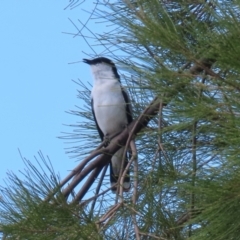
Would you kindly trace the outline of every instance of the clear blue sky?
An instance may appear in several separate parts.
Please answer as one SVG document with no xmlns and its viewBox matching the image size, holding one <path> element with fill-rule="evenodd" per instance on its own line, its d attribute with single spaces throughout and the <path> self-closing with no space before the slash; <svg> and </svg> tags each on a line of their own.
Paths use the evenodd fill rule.
<svg viewBox="0 0 240 240">
<path fill-rule="evenodd" d="M 83 5 L 72 10 L 64 10 L 70 1 L 44 0 L 38 1 L 16 0 L 0 1 L 0 29 L 1 33 L 0 56 L 0 107 L 1 115 L 0 119 L 1 137 L 0 151 L 1 155 L 0 185 L 4 185 L 3 181 L 8 170 L 16 173 L 25 167 L 18 153 L 18 148 L 24 157 L 32 161 L 40 149 L 45 156 L 48 155 L 55 169 L 63 178 L 76 164 L 75 160 L 66 155 L 64 147 L 70 147 L 57 137 L 62 136 L 62 132 L 71 132 L 71 128 L 62 124 L 74 124 L 79 121 L 78 117 L 65 113 L 69 110 L 76 110 L 75 105 L 81 106 L 81 102 L 77 97 L 77 85 L 70 80 L 82 80 L 91 81 L 90 69 L 84 63 L 70 64 L 68 63 L 79 61 L 86 56 L 81 51 L 94 54 L 82 38 L 69 35 L 61 32 L 75 33 L 76 31 L 69 18 L 75 22 L 79 19 L 83 22 L 87 21 L 88 14 L 83 12 L 83 8 L 91 12 L 93 8 L 92 1 L 85 1 Z M 99 25 L 92 25 L 91 30 L 99 29 Z"/>
</svg>

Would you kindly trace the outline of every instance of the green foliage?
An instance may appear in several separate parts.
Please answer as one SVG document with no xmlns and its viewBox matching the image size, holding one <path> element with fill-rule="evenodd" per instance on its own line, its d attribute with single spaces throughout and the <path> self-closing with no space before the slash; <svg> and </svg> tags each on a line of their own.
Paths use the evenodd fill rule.
<svg viewBox="0 0 240 240">
<path fill-rule="evenodd" d="M 84 212 L 83 208 L 76 204 L 68 204 L 65 199 L 61 194 L 59 187 L 59 179 L 52 168 L 50 162 L 44 159 L 43 155 L 39 153 L 42 163 L 36 160 L 36 166 L 28 160 L 24 159 L 26 167 L 25 171 L 22 174 L 21 178 L 13 173 L 8 173 L 7 186 L 1 189 L 0 212 L 0 226 L 1 230 L 4 234 L 5 239 L 69 239 L 85 239 L 90 236 L 94 237 L 94 239 L 101 239 L 96 232 L 96 228 Z M 52 198 L 55 194 L 56 198 Z"/>
<path fill-rule="evenodd" d="M 109 12 L 101 9 L 94 15 L 100 18 L 104 18 L 117 25 L 116 32 L 112 31 L 99 37 L 106 46 L 112 45 L 110 55 L 119 50 L 125 53 L 125 60 L 118 58 L 121 63 L 126 65 L 126 70 L 131 69 L 131 75 L 123 75 L 128 83 L 134 81 L 134 89 L 130 86 L 131 97 L 133 101 L 133 109 L 146 104 L 152 96 L 158 96 L 166 106 L 159 110 L 159 116 L 152 120 L 148 131 L 138 135 L 137 140 L 137 145 L 139 156 L 139 171 L 138 201 L 134 207 L 137 213 L 139 231 L 150 239 L 195 239 L 238 239 L 239 193 L 238 187 L 239 149 L 240 136 L 239 131 L 239 114 L 240 110 L 239 97 L 240 84 L 239 79 L 240 70 L 239 61 L 240 52 L 239 43 L 240 10 L 238 1 L 157 1 L 134 0 L 108 2 Z M 122 218 L 114 223 L 119 226 L 126 221 Z M 130 240 L 136 238 L 135 233 L 131 232 Z"/>
<path fill-rule="evenodd" d="M 116 203 L 115 195 L 107 193 L 96 199 L 93 205 L 92 200 L 82 209 L 78 204 L 68 204 L 61 194 L 58 179 L 50 168 L 50 175 L 42 174 L 31 163 L 27 162 L 30 172 L 25 173 L 26 181 L 22 181 L 14 174 L 9 175 L 10 184 L 2 191 L 1 208 L 1 229 L 9 239 L 15 239 L 19 236 L 24 239 L 89 239 L 99 239 L 100 235 L 106 239 L 202 239 L 239 239 L 240 205 L 239 197 L 240 165 L 239 159 L 240 153 L 240 105 L 239 101 L 240 87 L 240 47 L 239 43 L 240 29 L 240 1 L 197 1 L 121 0 L 117 1 L 98 1 L 89 21 L 99 19 L 112 23 L 109 32 L 97 36 L 84 25 L 81 32 L 83 38 L 88 34 L 100 43 L 105 50 L 101 54 L 116 60 L 124 72 L 121 80 L 126 85 L 131 97 L 135 119 L 156 95 L 163 104 L 159 109 L 159 113 L 152 119 L 147 128 L 136 136 L 136 142 L 138 153 L 138 184 L 134 191 L 123 195 L 124 201 Z M 86 154 L 97 140 L 89 107 L 87 107 L 73 113 L 86 118 L 86 122 L 76 126 L 84 138 L 74 152 Z M 89 105 L 89 89 L 82 84 L 78 95 Z M 94 196 L 95 190 L 94 186 L 90 191 Z M 71 137 L 77 137 L 75 131 Z M 95 228 L 95 221 L 99 228 Z"/>
</svg>

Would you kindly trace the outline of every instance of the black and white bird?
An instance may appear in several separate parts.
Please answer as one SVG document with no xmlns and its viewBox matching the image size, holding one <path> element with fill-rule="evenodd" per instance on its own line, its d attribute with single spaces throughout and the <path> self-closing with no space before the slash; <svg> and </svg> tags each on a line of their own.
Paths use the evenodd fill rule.
<svg viewBox="0 0 240 240">
<path fill-rule="evenodd" d="M 115 64 L 109 59 L 104 57 L 100 57 L 91 60 L 83 59 L 84 62 L 90 65 L 93 76 L 93 87 L 91 93 L 91 102 L 92 110 L 97 129 L 99 133 L 101 140 L 103 141 L 107 139 L 110 140 L 124 129 L 128 124 L 132 122 L 132 111 L 130 102 L 128 94 L 122 86 L 120 81 L 120 77 L 118 73 Z M 124 170 L 128 162 L 128 153 L 124 158 L 123 156 L 125 147 L 122 147 L 112 156 L 110 166 L 110 180 L 113 192 L 117 190 L 116 184 L 118 180 L 122 165 L 122 158 L 124 161 L 123 168 Z M 123 191 L 128 191 L 131 186 L 130 180 L 129 171 L 128 172 L 124 179 L 123 186 Z"/>
</svg>

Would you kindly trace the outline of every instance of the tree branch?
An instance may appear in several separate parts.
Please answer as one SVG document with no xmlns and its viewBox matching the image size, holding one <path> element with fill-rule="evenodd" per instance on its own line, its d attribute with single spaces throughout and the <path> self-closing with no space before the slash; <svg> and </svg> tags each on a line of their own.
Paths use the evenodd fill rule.
<svg viewBox="0 0 240 240">
<path fill-rule="evenodd" d="M 111 160 L 111 156 L 119 150 L 122 146 L 126 145 L 126 143 L 131 137 L 135 135 L 143 129 L 148 123 L 158 112 L 159 108 L 160 101 L 157 96 L 143 112 L 145 114 L 142 114 L 130 124 L 129 124 L 127 128 L 121 133 L 113 139 L 111 141 L 109 145 L 105 148 L 94 152 L 76 167 L 61 183 L 60 187 L 67 183 L 73 176 L 75 176 L 68 186 L 62 190 L 62 194 L 67 198 L 73 190 L 91 171 L 92 173 L 88 179 L 81 190 L 77 194 L 74 201 L 81 201 L 84 196 L 104 166 L 108 164 Z M 86 166 L 87 163 L 99 154 L 102 154 L 94 160 Z"/>
</svg>

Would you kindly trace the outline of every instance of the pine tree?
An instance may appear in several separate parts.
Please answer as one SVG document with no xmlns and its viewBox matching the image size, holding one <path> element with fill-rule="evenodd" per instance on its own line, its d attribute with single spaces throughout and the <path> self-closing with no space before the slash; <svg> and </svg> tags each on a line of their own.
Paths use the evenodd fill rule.
<svg viewBox="0 0 240 240">
<path fill-rule="evenodd" d="M 97 145 L 96 132 L 89 106 L 89 87 L 80 82 L 79 97 L 86 101 L 86 107 L 73 113 L 87 120 L 76 126 L 82 143 L 73 148 L 72 153 L 80 155 L 84 160 L 75 173 L 61 181 L 57 177 L 52 168 L 48 168 L 49 176 L 41 175 L 37 167 L 26 161 L 31 175 L 25 174 L 27 180 L 22 182 L 15 174 L 9 175 L 10 185 L 3 190 L 1 202 L 1 227 L 6 239 L 87 239 L 210 239 L 239 239 L 239 196 L 240 164 L 238 160 L 240 152 L 239 115 L 240 109 L 238 97 L 240 89 L 239 73 L 240 69 L 240 46 L 239 42 L 240 30 L 240 1 L 202 1 L 120 0 L 118 1 L 97 1 L 96 8 L 90 15 L 90 21 L 103 20 L 112 23 L 109 32 L 97 35 L 84 24 L 84 28 L 104 49 L 104 55 L 113 59 L 122 70 L 121 80 L 126 84 L 132 100 L 135 121 L 105 148 L 99 148 L 90 155 L 93 143 Z M 109 189 L 106 169 L 110 154 L 117 150 L 119 142 L 126 144 L 132 136 L 136 140 L 137 158 L 133 156 L 131 165 L 133 184 L 132 191 L 126 194 L 113 195 Z M 69 6 L 75 7 L 79 1 L 74 1 Z M 67 138 L 78 137 L 75 132 Z M 78 35 L 85 37 L 83 30 Z M 80 189 L 75 188 L 80 182 Z M 50 165 L 44 161 L 45 167 Z"/>
</svg>

